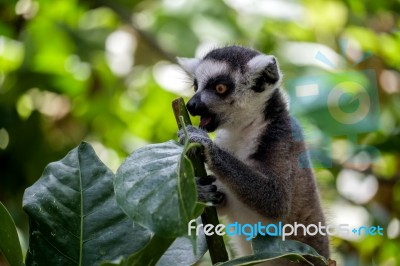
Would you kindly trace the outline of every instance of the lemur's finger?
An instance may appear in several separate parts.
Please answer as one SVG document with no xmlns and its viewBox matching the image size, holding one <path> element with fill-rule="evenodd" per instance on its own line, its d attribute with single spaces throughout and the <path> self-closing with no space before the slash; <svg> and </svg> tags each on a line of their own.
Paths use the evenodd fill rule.
<svg viewBox="0 0 400 266">
<path fill-rule="evenodd" d="M 214 196 L 211 202 L 212 202 L 212 204 L 216 206 L 221 204 L 224 200 L 225 196 L 225 194 L 220 191 L 216 191 L 213 196 Z"/>
<path fill-rule="evenodd" d="M 214 176 L 210 175 L 209 175 L 205 177 L 197 177 L 196 179 L 196 183 L 199 185 L 209 185 L 216 181 L 216 178 Z"/>
<path fill-rule="evenodd" d="M 202 202 L 212 202 L 210 203 L 218 202 L 221 198 L 221 192 L 218 191 L 216 186 L 214 185 L 207 185 L 203 186 L 199 186 L 197 187 L 198 193 L 198 200 Z"/>
</svg>

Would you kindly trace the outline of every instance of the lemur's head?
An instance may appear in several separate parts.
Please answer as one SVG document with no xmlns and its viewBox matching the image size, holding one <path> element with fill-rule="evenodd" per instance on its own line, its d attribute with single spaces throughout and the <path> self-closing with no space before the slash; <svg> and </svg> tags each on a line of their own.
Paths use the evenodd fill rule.
<svg viewBox="0 0 400 266">
<path fill-rule="evenodd" d="M 202 58 L 178 58 L 178 62 L 188 75 L 193 79 L 193 83 L 195 94 L 186 105 L 190 113 L 195 116 L 201 116 L 200 127 L 210 132 L 220 128 L 237 127 L 248 121 L 251 117 L 255 115 L 254 112 L 260 112 L 273 91 L 279 87 L 281 79 L 281 74 L 276 58 L 272 56 L 262 54 L 257 51 L 251 49 L 238 46 L 229 46 L 212 50 Z"/>
</svg>

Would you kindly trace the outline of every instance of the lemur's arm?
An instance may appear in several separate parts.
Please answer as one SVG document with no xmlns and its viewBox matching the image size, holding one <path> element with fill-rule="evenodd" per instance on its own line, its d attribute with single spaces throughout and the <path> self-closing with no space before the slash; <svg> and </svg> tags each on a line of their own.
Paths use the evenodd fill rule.
<svg viewBox="0 0 400 266">
<path fill-rule="evenodd" d="M 258 169 L 253 169 L 249 166 L 229 153 L 220 148 L 211 140 L 206 132 L 192 126 L 187 126 L 189 141 L 199 143 L 203 146 L 207 164 L 212 171 L 227 184 L 232 190 L 244 203 L 264 216 L 272 218 L 284 217 L 290 212 L 289 208 L 291 201 L 291 186 L 289 178 L 290 172 L 290 167 L 283 167 L 285 172 L 279 173 L 274 173 L 268 169 L 259 165 Z M 183 131 L 179 131 L 179 135 L 180 141 L 183 142 L 185 138 Z"/>
</svg>

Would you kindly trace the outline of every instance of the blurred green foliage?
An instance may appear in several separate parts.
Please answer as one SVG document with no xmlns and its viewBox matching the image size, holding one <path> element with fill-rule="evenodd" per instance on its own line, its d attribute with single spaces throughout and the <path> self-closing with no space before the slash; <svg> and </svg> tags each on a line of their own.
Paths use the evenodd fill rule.
<svg viewBox="0 0 400 266">
<path fill-rule="evenodd" d="M 356 136 L 331 136 L 320 122 L 301 117 L 309 143 L 323 150 L 332 159 L 332 167 L 315 169 L 328 219 L 336 222 L 340 213 L 348 218 L 371 224 L 379 224 L 385 228 L 385 237 L 366 236 L 360 240 L 342 237 L 332 238 L 333 256 L 340 265 L 400 265 L 400 259 L 400 56 L 400 4 L 398 0 L 378 1 L 327 1 L 319 0 L 289 1 L 255 0 L 251 1 L 229 0 L 222 1 L 166 0 L 162 1 L 136 0 L 52 0 L 2 0 L 0 4 L 0 199 L 8 207 L 22 232 L 27 230 L 27 219 L 20 209 L 23 190 L 39 178 L 45 165 L 62 157 L 83 140 L 91 142 L 99 156 L 114 171 L 129 153 L 145 144 L 165 141 L 176 137 L 176 125 L 170 105 L 177 95 L 190 96 L 190 85 L 180 76 L 174 61 L 175 56 L 188 56 L 200 55 L 213 46 L 235 43 L 254 47 L 263 52 L 278 55 L 286 80 L 313 75 L 326 75 L 339 71 L 373 69 L 376 75 L 379 110 L 379 123 L 374 131 L 360 133 Z M 341 55 L 346 67 L 331 70 L 314 58 L 319 50 L 325 55 Z M 373 161 L 367 152 L 356 152 L 359 144 L 372 146 L 378 149 L 380 157 Z M 349 48 L 341 51 L 340 44 L 343 39 L 349 40 Z M 360 57 L 365 51 L 370 55 L 364 60 Z M 349 158 L 365 163 L 348 163 Z"/>
</svg>

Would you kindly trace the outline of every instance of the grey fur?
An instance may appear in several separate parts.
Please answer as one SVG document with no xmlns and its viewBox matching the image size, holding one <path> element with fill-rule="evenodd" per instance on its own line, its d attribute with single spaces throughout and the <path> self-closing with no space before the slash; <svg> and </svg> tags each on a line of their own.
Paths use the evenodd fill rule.
<svg viewBox="0 0 400 266">
<path fill-rule="evenodd" d="M 219 212 L 225 212 L 229 221 L 250 222 L 257 218 L 270 222 L 279 221 L 286 223 L 316 224 L 325 222 L 313 173 L 310 166 L 306 155 L 304 164 L 305 146 L 300 126 L 289 114 L 284 96 L 279 88 L 282 76 L 276 58 L 263 55 L 254 50 L 237 46 L 232 46 L 213 50 L 197 63 L 191 74 L 198 86 L 195 95 L 188 103 L 188 109 L 191 113 L 203 117 L 203 130 L 188 125 L 189 141 L 202 144 L 208 168 L 215 174 L 218 189 L 203 189 L 200 183 L 199 193 L 203 199 L 211 199 L 221 192 L 225 194 L 224 200 L 219 206 Z M 300 234 L 291 238 L 312 245 L 322 256 L 329 257 L 329 238 L 318 234 L 315 236 L 304 236 Z M 218 95 L 213 88 L 219 83 L 227 84 L 229 89 L 226 94 Z M 212 141 L 204 130 L 211 131 L 217 130 L 216 140 Z M 276 261 L 271 265 L 300 265 L 283 260 Z M 243 254 L 251 253 L 240 238 L 242 244 Z M 182 131 L 178 134 L 181 142 L 185 137 Z M 301 165 L 299 158 L 304 158 Z"/>
</svg>

